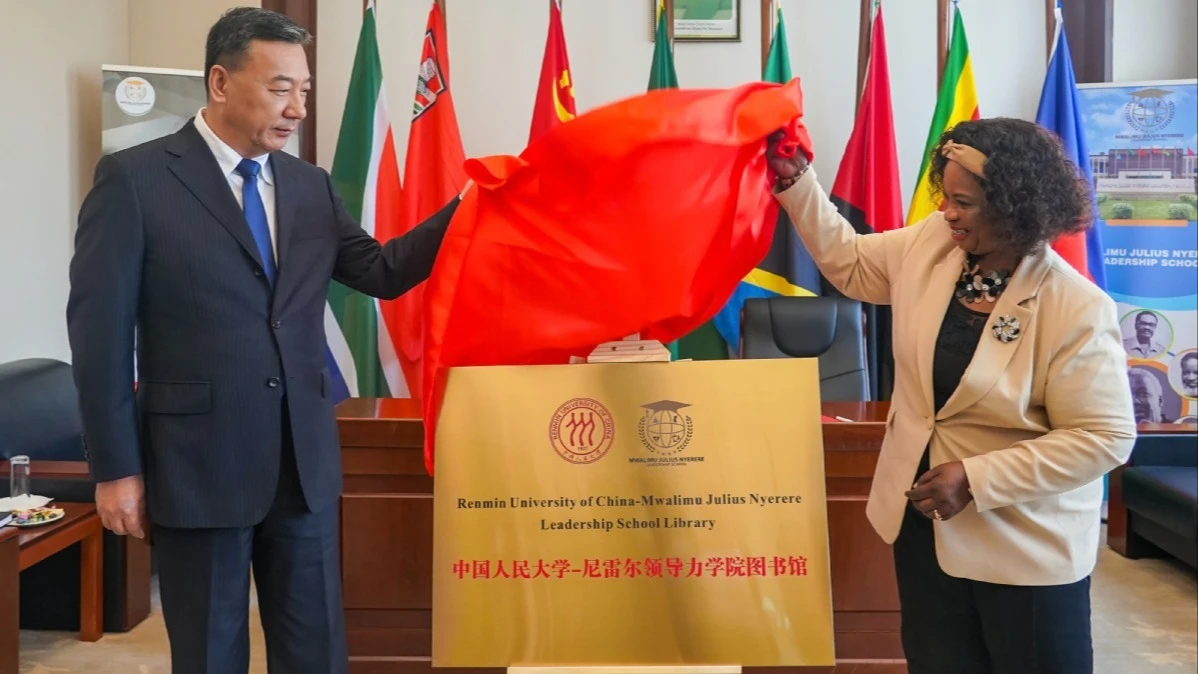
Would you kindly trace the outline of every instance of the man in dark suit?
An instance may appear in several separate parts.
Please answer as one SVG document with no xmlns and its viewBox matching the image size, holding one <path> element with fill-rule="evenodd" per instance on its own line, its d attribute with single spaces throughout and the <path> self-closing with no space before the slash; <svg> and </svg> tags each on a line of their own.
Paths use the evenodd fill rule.
<svg viewBox="0 0 1198 674">
<path fill-rule="evenodd" d="M 457 200 L 408 234 L 381 246 L 347 214 L 325 171 L 280 151 L 303 119 L 310 76 L 304 49 L 310 35 L 286 17 L 266 10 L 242 8 L 227 12 L 210 30 L 206 52 L 208 104 L 178 133 L 102 158 L 79 217 L 67 319 L 90 465 L 103 524 L 117 534 L 151 535 L 158 561 L 162 605 L 170 642 L 173 673 L 227 674 L 248 671 L 248 588 L 253 568 L 271 673 L 326 674 L 347 671 L 339 564 L 338 521 L 341 463 L 325 354 L 324 311 L 330 278 L 373 297 L 394 298 L 427 278 Z M 133 383 L 135 344 L 139 382 Z"/>
</svg>

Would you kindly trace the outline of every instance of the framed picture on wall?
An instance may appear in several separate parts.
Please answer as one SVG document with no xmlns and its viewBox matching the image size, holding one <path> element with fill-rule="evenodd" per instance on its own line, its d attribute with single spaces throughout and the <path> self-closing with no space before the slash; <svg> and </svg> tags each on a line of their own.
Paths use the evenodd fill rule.
<svg viewBox="0 0 1198 674">
<path fill-rule="evenodd" d="M 741 0 L 673 0 L 674 22 L 674 41 L 741 41 Z M 651 0 L 650 7 L 653 19 L 652 26 L 654 36 L 657 26 L 657 16 L 658 0 Z"/>
</svg>

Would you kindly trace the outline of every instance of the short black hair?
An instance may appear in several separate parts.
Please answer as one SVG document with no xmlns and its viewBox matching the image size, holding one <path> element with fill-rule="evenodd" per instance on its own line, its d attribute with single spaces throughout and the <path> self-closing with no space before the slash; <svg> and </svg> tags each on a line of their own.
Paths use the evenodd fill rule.
<svg viewBox="0 0 1198 674">
<path fill-rule="evenodd" d="M 1198 360 L 1198 352 L 1189 352 L 1184 354 L 1179 362 L 1183 367 L 1187 360 Z"/>
<path fill-rule="evenodd" d="M 1029 252 L 1064 235 L 1084 231 L 1092 224 L 1094 209 L 1089 186 L 1077 165 L 1066 156 L 1059 137 L 1034 123 L 1019 119 L 1000 117 L 964 121 L 943 133 L 931 154 L 930 182 L 937 197 L 944 196 L 943 178 L 948 159 L 941 154 L 941 149 L 947 140 L 975 148 L 987 156 L 982 183 L 985 198 L 980 208 L 999 238 L 1021 253 Z"/>
<path fill-rule="evenodd" d="M 284 42 L 292 44 L 307 45 L 312 40 L 309 32 L 285 15 L 274 11 L 253 7 L 237 7 L 226 11 L 211 28 L 207 36 L 204 73 L 206 85 L 214 65 L 220 65 L 230 71 L 236 70 L 240 65 L 253 40 Z"/>
<path fill-rule="evenodd" d="M 1139 311 L 1136 316 L 1134 320 L 1137 321 L 1141 318 L 1146 317 L 1151 317 L 1155 321 L 1159 323 L 1156 313 L 1150 310 Z"/>
</svg>

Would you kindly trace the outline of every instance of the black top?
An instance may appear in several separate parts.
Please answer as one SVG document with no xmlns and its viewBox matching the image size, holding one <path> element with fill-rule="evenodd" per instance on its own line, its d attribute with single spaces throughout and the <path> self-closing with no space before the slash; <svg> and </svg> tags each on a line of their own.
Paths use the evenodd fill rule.
<svg viewBox="0 0 1198 674">
<path fill-rule="evenodd" d="M 932 376 L 935 411 L 940 410 L 956 390 L 973 356 L 988 319 L 988 314 L 971 310 L 954 297 L 949 303 L 936 341 Z"/>
</svg>

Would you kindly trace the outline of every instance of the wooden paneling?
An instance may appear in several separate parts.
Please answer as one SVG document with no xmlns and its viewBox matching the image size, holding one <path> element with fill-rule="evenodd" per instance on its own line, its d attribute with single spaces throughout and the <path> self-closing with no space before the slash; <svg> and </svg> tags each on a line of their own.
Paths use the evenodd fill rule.
<svg viewBox="0 0 1198 674">
<path fill-rule="evenodd" d="M 500 669 L 431 670 L 432 481 L 425 472 L 422 449 L 423 433 L 419 407 L 408 400 L 350 399 L 337 407 L 346 484 L 342 501 L 342 558 L 347 630 L 352 674 L 430 674 L 504 671 Z M 838 659 L 852 660 L 833 668 L 746 668 L 746 672 L 765 674 L 827 673 L 894 674 L 906 671 L 899 636 L 899 613 L 891 550 L 874 533 L 864 514 L 865 506 L 888 411 L 887 403 L 828 403 L 823 413 L 857 422 L 823 424 L 827 481 L 835 630 Z"/>
<path fill-rule="evenodd" d="M 20 620 L 19 593 L 20 584 L 17 580 L 19 573 L 19 550 L 17 529 L 6 527 L 0 529 L 0 674 L 17 674 L 19 670 L 19 624 Z"/>
<path fill-rule="evenodd" d="M 1114 0 L 1061 0 L 1062 12 L 1068 36 L 1077 83 L 1095 83 L 1112 81 L 1112 60 Z"/>
<path fill-rule="evenodd" d="M 316 54 L 317 46 L 317 0 L 262 0 L 262 7 L 286 15 L 314 36 L 307 50 L 308 65 L 313 78 L 306 102 L 306 111 L 308 117 L 304 120 L 300 152 L 303 159 L 311 163 L 316 163 L 317 103 Z"/>
</svg>

